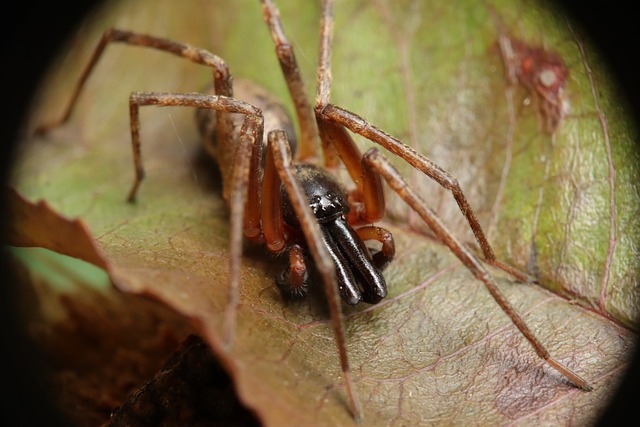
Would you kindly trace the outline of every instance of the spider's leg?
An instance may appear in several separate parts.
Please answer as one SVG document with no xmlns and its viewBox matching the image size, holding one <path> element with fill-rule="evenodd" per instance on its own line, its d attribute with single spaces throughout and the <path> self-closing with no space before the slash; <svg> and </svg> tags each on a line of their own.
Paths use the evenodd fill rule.
<svg viewBox="0 0 640 427">
<path fill-rule="evenodd" d="M 317 112 L 318 106 L 323 106 L 329 104 L 332 80 L 331 67 L 331 59 L 333 38 L 334 20 L 334 4 L 333 0 L 322 0 L 321 17 L 320 42 L 316 89 L 316 98 L 315 103 Z"/>
<path fill-rule="evenodd" d="M 276 168 L 276 164 L 274 158 L 274 150 L 267 148 L 262 185 L 261 218 L 262 230 L 267 248 L 271 252 L 276 254 L 286 250 L 286 243 L 282 210 L 281 179 Z"/>
<path fill-rule="evenodd" d="M 407 183 L 400 174 L 382 154 L 377 149 L 373 148 L 364 153 L 364 161 L 380 172 L 392 189 L 415 211 L 432 230 L 441 242 L 447 245 L 450 249 L 471 272 L 478 280 L 482 281 L 496 302 L 509 317 L 514 324 L 531 344 L 534 348 L 538 356 L 546 361 L 566 377 L 579 388 L 589 391 L 591 387 L 587 382 L 570 369 L 551 357 L 547 349 L 535 336 L 517 312 L 498 288 L 489 273 L 471 252 L 463 245 L 457 239 L 446 227 L 436 214 Z"/>
<path fill-rule="evenodd" d="M 213 75 L 213 87 L 216 95 L 229 97 L 233 96 L 232 82 L 228 66 L 224 60 L 204 49 L 184 43 L 169 39 L 146 34 L 112 28 L 105 32 L 98 43 L 88 63 L 85 67 L 73 92 L 66 110 L 59 120 L 39 127 L 36 132 L 45 133 L 67 122 L 88 79 L 105 51 L 107 46 L 116 42 L 128 45 L 154 49 L 172 54 L 189 60 L 197 64 L 211 67 Z M 218 109 L 216 131 L 217 141 L 226 141 L 233 132 L 233 124 L 229 115 L 224 109 Z M 228 158 L 219 161 L 224 180 L 223 184 L 225 200 L 229 198 L 229 191 L 227 186 L 230 181 L 231 167 L 226 167 L 232 163 L 232 159 Z M 211 143 L 205 140 L 205 144 Z"/>
<path fill-rule="evenodd" d="M 260 116 L 260 121 L 262 124 L 262 114 L 258 109 L 247 103 L 230 97 L 214 95 L 207 95 L 196 93 L 133 92 L 130 97 L 129 106 L 130 104 L 131 139 L 135 168 L 135 179 L 128 197 L 128 201 L 134 201 L 136 197 L 139 186 L 144 176 L 144 172 L 141 155 L 141 149 L 139 133 L 139 108 L 142 106 L 154 105 L 155 106 L 187 106 L 248 115 Z"/>
<path fill-rule="evenodd" d="M 314 114 L 308 99 L 300 70 L 294 54 L 293 48 L 285 35 L 278 8 L 272 0 L 261 0 L 264 19 L 268 26 L 275 46 L 275 50 L 279 61 L 292 99 L 294 104 L 300 127 L 300 143 L 297 155 L 302 160 L 315 157 L 318 137 L 318 131 Z"/>
<path fill-rule="evenodd" d="M 527 274 L 497 259 L 478 220 L 457 180 L 446 171 L 426 157 L 389 134 L 374 126 L 358 115 L 334 105 L 329 104 L 316 107 L 316 113 L 321 116 L 322 120 L 333 121 L 341 124 L 348 129 L 382 146 L 395 155 L 402 158 L 408 163 L 435 181 L 444 188 L 450 191 L 467 221 L 480 247 L 487 262 L 505 271 L 521 281 L 526 282 L 536 281 Z"/>
<path fill-rule="evenodd" d="M 234 161 L 229 203 L 231 228 L 230 232 L 229 277 L 228 301 L 225 311 L 223 331 L 223 344 L 230 348 L 235 335 L 236 313 L 239 300 L 240 274 L 240 266 L 243 244 L 242 239 L 243 229 L 245 236 L 255 235 L 256 229 L 259 235 L 259 216 L 257 212 L 252 212 L 255 206 L 259 206 L 260 200 L 258 170 L 253 166 L 261 161 L 261 151 L 263 143 L 263 122 L 261 116 L 251 115 L 246 117 L 242 127 L 239 141 Z"/>
<path fill-rule="evenodd" d="M 151 48 L 166 52 L 185 58 L 195 63 L 211 67 L 213 71 L 215 94 L 229 97 L 233 95 L 229 70 L 224 60 L 204 49 L 165 38 L 112 28 L 105 32 L 96 46 L 92 55 L 81 75 L 63 114 L 57 121 L 40 126 L 36 132 L 41 134 L 49 131 L 66 123 L 70 117 L 81 93 L 87 81 L 108 45 L 114 42 L 118 42 L 133 46 Z"/>
<path fill-rule="evenodd" d="M 351 377 L 346 346 L 344 321 L 340 307 L 340 298 L 336 284 L 337 283 L 335 266 L 327 249 L 323 242 L 323 236 L 316 218 L 312 212 L 304 192 L 299 182 L 291 162 L 291 153 L 284 131 L 273 131 L 268 134 L 268 150 L 272 151 L 274 166 L 288 195 L 317 269 L 323 281 L 339 353 L 341 366 L 353 416 L 358 421 L 362 419 L 362 408 Z"/>
<path fill-rule="evenodd" d="M 302 297 L 308 295 L 308 273 L 302 247 L 297 244 L 292 244 L 289 250 L 289 265 L 285 271 L 275 279 L 278 287 L 284 295 L 292 297 Z"/>
<path fill-rule="evenodd" d="M 355 230 L 359 237 L 364 241 L 374 240 L 380 242 L 382 245 L 381 249 L 373 254 L 373 264 L 380 270 L 384 270 L 393 259 L 395 255 L 395 242 L 391 233 L 387 230 L 381 227 L 371 225 L 358 228 Z"/>
<path fill-rule="evenodd" d="M 223 339 L 226 346 L 230 346 L 235 332 L 235 321 L 238 302 L 240 276 L 239 272 L 242 249 L 242 234 L 244 229 L 245 235 L 255 235 L 257 226 L 259 231 L 259 216 L 249 214 L 245 216 L 245 212 L 252 212 L 255 206 L 259 206 L 258 176 L 261 153 L 263 129 L 262 111 L 242 101 L 224 96 L 186 93 L 133 92 L 130 98 L 130 110 L 132 145 L 136 174 L 132 188 L 129 194 L 129 201 L 135 200 L 138 188 L 144 176 L 140 147 L 139 128 L 139 107 L 144 106 L 186 106 L 209 109 L 231 113 L 240 113 L 245 115 L 239 141 L 226 140 L 225 144 L 236 144 L 235 157 L 231 166 L 229 203 L 231 214 L 230 249 L 229 268 L 230 276 L 229 283 L 229 300 L 225 313 Z"/>
<path fill-rule="evenodd" d="M 331 48 L 333 29 L 333 0 L 323 0 L 321 30 L 321 38 L 317 82 L 317 88 L 315 112 L 319 123 L 332 122 L 339 124 L 356 133 L 382 146 L 403 159 L 451 192 L 466 219 L 478 242 L 485 258 L 488 262 L 506 271 L 521 281 L 529 282 L 534 280 L 526 274 L 497 259 L 486 237 L 482 228 L 468 202 L 456 179 L 432 161 L 392 136 L 374 126 L 355 114 L 334 105 L 330 104 L 331 80 Z"/>
<path fill-rule="evenodd" d="M 380 176 L 377 171 L 362 162 L 362 153 L 347 131 L 340 124 L 326 121 L 319 118 L 318 125 L 323 146 L 331 147 L 344 164 L 351 178 L 356 185 L 355 193 L 352 198 L 357 200 L 357 203 L 352 203 L 348 218 L 350 225 L 369 224 L 375 222 L 383 218 L 385 211 L 384 193 Z"/>
<path fill-rule="evenodd" d="M 232 81 L 228 66 L 223 59 L 202 48 L 170 39 L 146 34 L 112 28 L 105 32 L 98 43 L 88 63 L 85 67 L 76 85 L 69 102 L 61 118 L 54 122 L 40 126 L 35 132 L 42 134 L 67 122 L 88 79 L 98 63 L 108 45 L 118 42 L 128 45 L 154 49 L 187 59 L 196 64 L 207 66 L 212 68 L 214 91 L 216 95 L 229 97 L 233 97 Z M 233 125 L 230 115 L 224 110 L 219 108 L 216 123 L 216 131 L 217 141 L 226 141 L 233 132 Z M 218 159 L 223 177 L 223 192 L 225 199 L 229 198 L 228 182 L 232 181 L 230 177 L 233 158 Z M 220 150 L 222 154 L 228 154 L 230 150 Z M 205 146 L 212 143 L 209 141 L 205 141 Z"/>
</svg>

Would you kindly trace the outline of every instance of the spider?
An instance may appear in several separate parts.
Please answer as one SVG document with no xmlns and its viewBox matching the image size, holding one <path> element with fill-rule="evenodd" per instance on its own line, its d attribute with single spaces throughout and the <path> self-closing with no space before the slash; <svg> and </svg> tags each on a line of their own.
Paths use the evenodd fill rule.
<svg viewBox="0 0 640 427">
<path fill-rule="evenodd" d="M 451 192 L 479 244 L 486 262 L 505 271 L 521 281 L 531 281 L 527 275 L 497 259 L 464 193 L 453 176 L 421 154 L 359 116 L 330 102 L 331 80 L 331 50 L 333 34 L 333 0 L 322 0 L 319 59 L 315 107 L 310 105 L 292 47 L 287 38 L 274 0 L 261 0 L 263 15 L 273 40 L 277 56 L 294 103 L 301 131 L 299 141 L 295 137 L 290 119 L 282 106 L 271 94 L 249 81 L 232 82 L 228 66 L 223 59 L 201 48 L 161 37 L 116 29 L 106 30 L 81 76 L 65 112 L 60 121 L 39 128 L 41 134 L 63 124 L 69 119 L 81 91 L 107 45 L 116 42 L 164 51 L 212 68 L 213 74 L 213 94 L 195 93 L 133 92 L 130 97 L 130 119 L 135 178 L 127 199 L 133 203 L 144 176 L 139 135 L 139 107 L 152 105 L 197 107 L 198 122 L 207 152 L 218 161 L 223 181 L 223 195 L 231 211 L 229 292 L 222 337 L 228 348 L 232 345 L 239 294 L 240 276 L 239 272 L 243 238 L 264 243 L 271 254 L 289 253 L 289 266 L 275 281 L 285 295 L 305 295 L 309 281 L 308 262 L 312 261 L 324 285 L 351 412 L 356 420 L 363 420 L 363 412 L 350 372 L 345 333 L 340 301 L 353 305 L 363 302 L 375 305 L 387 295 L 387 287 L 382 271 L 395 255 L 393 236 L 388 230 L 374 225 L 385 213 L 383 180 L 417 213 L 433 232 L 486 287 L 496 302 L 531 344 L 537 354 L 571 381 L 577 387 L 588 391 L 592 388 L 585 380 L 553 358 L 498 289 L 492 277 L 477 257 L 455 237 L 377 148 L 361 153 L 349 132 L 361 135 L 401 158 Z M 347 192 L 329 172 L 314 163 L 319 139 L 326 164 L 333 164 L 338 158 L 346 167 L 356 188 Z M 366 244 L 369 240 L 381 243 L 381 250 L 371 250 Z"/>
</svg>

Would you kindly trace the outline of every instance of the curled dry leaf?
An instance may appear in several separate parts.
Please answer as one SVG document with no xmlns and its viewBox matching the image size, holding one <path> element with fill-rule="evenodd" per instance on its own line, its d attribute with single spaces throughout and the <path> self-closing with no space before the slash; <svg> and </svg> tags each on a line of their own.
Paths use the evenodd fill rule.
<svg viewBox="0 0 640 427">
<path fill-rule="evenodd" d="M 514 283 L 494 270 L 499 286 L 556 358 L 583 374 L 596 388 L 588 394 L 569 387 L 557 373 L 541 362 L 482 287 L 445 248 L 429 239 L 406 208 L 391 197 L 389 221 L 397 241 L 398 257 L 385 273 L 391 295 L 378 306 L 346 309 L 349 353 L 368 424 L 536 424 L 572 420 L 581 424 L 595 421 L 623 372 L 634 335 L 630 330 L 638 310 L 638 266 L 631 250 L 638 226 L 637 163 L 622 160 L 637 157 L 628 141 L 635 137 L 627 115 L 615 105 L 614 92 L 589 46 L 556 15 L 517 2 L 494 5 L 506 22 L 519 22 L 517 38 L 553 45 L 571 69 L 565 94 L 572 106 L 553 135 L 540 131 L 537 112 L 527 105 L 524 90 L 507 99 L 508 86 L 496 44 L 498 33 L 484 4 L 456 4 L 409 1 L 390 3 L 381 1 L 340 3 L 336 10 L 336 46 L 334 54 L 334 101 L 360 114 L 425 153 L 456 175 L 489 231 L 498 255 L 513 264 L 531 268 L 556 294 L 537 286 Z M 351 425 L 333 337 L 321 297 L 299 302 L 283 302 L 272 280 L 283 264 L 254 247 L 245 248 L 238 330 L 233 350 L 224 352 L 220 343 L 221 317 L 226 303 L 228 219 L 214 167 L 201 157 L 192 112 L 178 109 L 150 109 L 141 115 L 142 137 L 147 177 L 135 206 L 124 202 L 132 177 L 126 100 L 132 90 L 193 91 L 205 86 L 211 72 L 162 54 L 112 45 L 91 80 L 70 123 L 46 137 L 25 141 L 14 185 L 30 199 L 44 199 L 65 216 L 83 218 L 108 266 L 113 282 L 123 291 L 152 296 L 192 320 L 230 374 L 242 401 L 267 425 Z M 103 29 L 116 26 L 170 37 L 206 47 L 228 59 L 234 74 L 256 79 L 286 100 L 284 85 L 257 2 L 194 2 L 190 10 L 168 1 L 154 1 L 154 19 L 145 14 L 146 0 L 95 14 L 86 32 L 76 38 L 65 61 L 52 73 L 30 125 L 34 127 L 58 114 L 80 69 Z M 302 69 L 311 84 L 317 48 L 318 8 L 283 0 L 279 3 L 286 28 L 299 51 Z M 419 179 L 408 167 L 398 164 L 457 233 L 472 242 L 450 195 Z"/>
<path fill-rule="evenodd" d="M 121 292 L 110 286 L 104 286 L 106 275 L 103 271 L 86 263 L 42 249 L 15 249 L 11 252 L 23 263 L 14 265 L 20 285 L 14 288 L 24 327 L 38 345 L 38 352 L 22 356 L 29 360 L 34 359 L 35 366 L 27 366 L 40 381 L 50 386 L 49 393 L 42 396 L 37 387 L 31 390 L 29 397 L 46 410 L 48 402 L 38 399 L 47 396 L 59 410 L 47 422 L 59 425 L 55 416 L 60 412 L 65 418 L 64 425 L 87 426 L 104 425 L 114 410 L 161 368 L 167 356 L 173 352 L 185 335 L 192 331 L 188 320 L 158 302 Z M 12 345 L 6 351 L 17 351 Z M 46 365 L 47 369 L 42 369 L 41 364 Z"/>
<path fill-rule="evenodd" d="M 7 230 L 6 243 L 18 247 L 37 247 L 46 248 L 61 254 L 80 259 L 109 271 L 108 261 L 104 257 L 94 242 L 90 232 L 84 222 L 80 219 L 71 220 L 62 216 L 57 212 L 44 200 L 34 203 L 28 201 L 14 189 L 8 188 L 5 196 L 12 220 Z"/>
</svg>

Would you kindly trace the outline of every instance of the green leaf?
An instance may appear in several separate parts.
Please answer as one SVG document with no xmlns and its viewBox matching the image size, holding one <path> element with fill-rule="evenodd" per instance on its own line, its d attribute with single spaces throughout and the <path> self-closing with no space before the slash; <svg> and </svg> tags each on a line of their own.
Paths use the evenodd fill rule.
<svg viewBox="0 0 640 427">
<path fill-rule="evenodd" d="M 496 41 L 500 31 L 487 6 L 479 2 L 379 2 L 337 2 L 332 101 L 355 112 L 430 157 L 458 179 L 501 259 L 538 273 L 542 287 L 517 283 L 492 269 L 500 287 L 555 358 L 575 369 L 596 387 L 592 393 L 577 391 L 540 360 L 486 291 L 447 249 L 427 236 L 416 217 L 390 193 L 388 223 L 397 241 L 398 258 L 385 272 L 391 295 L 378 306 L 345 308 L 351 364 L 369 425 L 410 424 L 534 424 L 572 421 L 581 424 L 593 422 L 609 398 L 626 365 L 639 303 L 637 250 L 638 220 L 638 154 L 632 148 L 637 136 L 600 59 L 582 35 L 573 32 L 559 13 L 513 0 L 492 5 L 513 37 L 557 51 L 571 70 L 564 96 L 570 109 L 554 134 L 543 132 L 536 103 L 522 86 L 513 87 L 515 116 L 509 118 L 508 84 Z M 261 248 L 247 245 L 243 260 L 241 301 L 235 345 L 229 354 L 222 350 L 220 336 L 228 278 L 228 215 L 215 169 L 202 155 L 192 110 L 173 108 L 144 108 L 141 115 L 143 153 L 147 176 L 135 205 L 124 202 L 132 179 L 127 102 L 130 91 L 198 91 L 210 81 L 211 71 L 165 54 L 115 44 L 109 48 L 83 94 L 70 122 L 45 138 L 27 137 L 15 171 L 14 186 L 31 200 L 44 199 L 66 217 L 81 217 L 87 224 L 117 288 L 154 297 L 193 321 L 233 378 L 240 398 L 267 425 L 347 425 L 351 423 L 330 324 L 321 295 L 296 303 L 282 301 L 272 278 L 283 269 L 283 260 L 266 255 Z M 234 75 L 255 79 L 286 100 L 286 89 L 257 0 L 178 3 L 174 1 L 119 2 L 95 14 L 69 46 L 47 79 L 28 129 L 58 117 L 102 30 L 112 26 L 160 35 L 206 47 L 227 60 Z M 317 53 L 319 5 L 278 1 L 289 38 L 294 45 L 312 97 Z M 473 238 L 450 194 L 410 169 L 399 159 L 392 160 L 461 239 L 473 246 Z"/>
</svg>

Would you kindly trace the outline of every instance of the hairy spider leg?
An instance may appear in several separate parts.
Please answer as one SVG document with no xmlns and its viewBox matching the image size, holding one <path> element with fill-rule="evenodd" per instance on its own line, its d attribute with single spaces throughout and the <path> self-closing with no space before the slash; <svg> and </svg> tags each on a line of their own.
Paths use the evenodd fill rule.
<svg viewBox="0 0 640 427">
<path fill-rule="evenodd" d="M 104 32 L 100 40 L 96 46 L 89 61 L 83 70 L 65 110 L 63 114 L 57 121 L 41 126 L 37 129 L 37 133 L 45 133 L 52 129 L 60 126 L 68 121 L 87 81 L 109 44 L 117 42 L 129 45 L 155 49 L 173 54 L 199 64 L 212 67 L 214 84 L 216 95 L 233 96 L 229 71 L 227 64 L 219 57 L 201 48 L 169 39 L 135 32 L 111 28 Z"/>
<path fill-rule="evenodd" d="M 530 342 L 538 356 L 547 362 L 565 376 L 575 385 L 584 390 L 590 391 L 591 387 L 587 382 L 569 368 L 563 365 L 551 357 L 544 345 L 538 340 L 522 318 L 498 288 L 490 274 L 479 261 L 448 229 L 439 217 L 411 187 L 385 157 L 375 148 L 371 148 L 364 154 L 364 161 L 380 172 L 390 186 L 423 220 L 431 229 L 441 242 L 445 244 L 478 280 L 482 282 L 496 302 L 528 341 Z"/>
<path fill-rule="evenodd" d="M 299 183 L 291 163 L 291 154 L 285 133 L 281 131 L 274 131 L 268 134 L 268 150 L 273 152 L 272 160 L 279 177 L 289 196 L 305 237 L 310 252 L 323 281 L 328 303 L 333 328 L 337 343 L 342 371 L 353 417 L 359 422 L 363 417 L 363 411 L 351 375 L 346 345 L 344 321 L 340 307 L 340 298 L 336 284 L 337 283 L 335 266 L 327 249 L 324 245 L 322 235 L 316 218 L 312 212 L 304 192 Z"/>
<path fill-rule="evenodd" d="M 497 259 L 477 219 L 456 179 L 443 169 L 421 154 L 392 136 L 372 125 L 362 118 L 342 108 L 330 104 L 331 78 L 331 45 L 333 26 L 333 0 L 322 0 L 321 47 L 315 110 L 319 122 L 334 122 L 380 145 L 401 158 L 451 192 L 461 211 L 467 220 L 481 248 L 486 261 L 523 281 L 530 281 L 529 276 Z M 577 387 L 587 391 L 592 389 L 590 385 L 570 369 L 552 358 L 547 350 L 532 333 L 521 318 L 498 289 L 488 273 L 470 251 L 462 246 L 446 228 L 440 227 L 441 222 L 433 212 L 425 208 L 424 201 L 416 202 L 405 199 L 411 208 L 415 210 L 436 234 L 477 278 L 483 282 L 494 299 L 534 348 L 537 354 L 565 376 Z M 398 176 L 389 172 L 388 163 L 381 160 L 382 156 L 374 150 L 365 155 L 365 162 L 382 174 L 390 185 L 401 196 L 412 194 L 406 182 L 397 180 Z"/>
<path fill-rule="evenodd" d="M 133 93 L 130 99 L 131 130 L 135 169 L 134 182 L 128 196 L 128 201 L 133 202 L 136 198 L 139 186 L 145 175 L 140 152 L 138 105 L 179 105 L 217 110 L 216 141 L 226 141 L 212 147 L 212 141 L 204 141 L 209 153 L 216 157 L 223 177 L 223 194 L 230 206 L 231 214 L 229 303 L 226 310 L 223 342 L 229 347 L 233 338 L 235 327 L 235 310 L 238 302 L 239 268 L 242 246 L 242 228 L 247 237 L 257 239 L 261 234 L 260 225 L 259 170 L 261 162 L 263 123 L 262 114 L 254 107 L 232 98 L 233 92 L 229 67 L 223 59 L 202 48 L 165 38 L 113 28 L 105 32 L 96 46 L 75 87 L 68 104 L 61 118 L 36 130 L 37 134 L 44 134 L 68 121 L 89 78 L 109 44 L 117 42 L 129 45 L 160 50 L 212 68 L 214 96 L 198 94 Z M 229 113 L 243 113 L 252 118 L 245 120 L 239 141 L 230 141 L 233 127 Z M 245 151 L 247 144 L 253 147 L 248 155 L 236 155 Z M 249 165 L 245 164 L 244 159 L 250 159 Z M 247 198 L 246 194 L 259 195 Z"/>
<path fill-rule="evenodd" d="M 312 127 L 301 120 L 301 128 L 309 126 L 309 133 L 320 134 L 325 164 L 329 166 L 337 166 L 338 157 L 345 165 L 356 187 L 350 198 L 359 202 L 351 206 L 348 218 L 349 225 L 369 224 L 379 220 L 384 216 L 385 204 L 381 179 L 377 171 L 362 162 L 362 154 L 352 138 L 341 125 L 325 121 L 320 121 L 310 106 L 304 93 L 304 86 L 300 72 L 280 19 L 279 11 L 272 0 L 261 0 L 264 18 L 269 28 L 276 47 L 276 53 L 279 60 L 299 117 L 307 118 L 310 114 L 314 125 L 317 121 L 317 127 Z M 322 236 L 314 232 L 317 225 L 315 220 L 300 223 L 313 258 L 318 266 L 331 265 L 331 276 L 324 267 L 318 269 L 324 283 L 337 345 L 352 412 L 356 420 L 363 419 L 362 407 L 351 379 L 344 329 L 344 321 L 340 307 L 335 276 L 335 265 L 329 256 L 322 246 L 322 250 L 311 248 L 322 241 Z M 382 250 L 374 254 L 373 263 L 379 268 L 386 266 L 395 255 L 395 246 L 390 232 L 379 227 L 368 226 L 361 231 L 355 230 L 362 240 L 376 240 L 382 243 Z M 316 139 L 301 137 L 299 158 L 309 158 L 315 156 Z M 265 180 L 272 180 L 273 175 L 269 151 L 265 171 Z M 269 209 L 269 213 L 281 206 L 281 200 L 263 200 L 263 208 L 265 203 L 274 203 L 274 207 Z M 299 210 L 309 210 L 308 206 L 301 207 L 303 199 L 296 196 L 291 198 L 297 200 L 294 206 Z M 269 144 L 285 145 L 280 139 L 269 135 Z M 282 240 L 282 234 L 273 237 L 274 243 Z M 285 185 L 289 194 L 296 189 Z M 323 3 L 323 11 L 332 4 Z M 323 20 L 323 25 L 331 25 L 331 21 Z M 297 182 L 295 174 L 291 173 L 293 182 Z M 323 31 L 322 36 L 329 35 L 332 32 Z M 327 43 L 325 37 L 321 37 L 321 43 Z M 278 174 L 284 174 L 283 169 L 278 169 Z M 266 181 L 262 190 L 266 193 Z"/>
<path fill-rule="evenodd" d="M 235 155 L 230 179 L 230 197 L 229 201 L 231 227 L 230 234 L 229 274 L 228 302 L 225 311 L 223 330 L 223 343 L 228 349 L 231 345 L 235 334 L 236 312 L 239 299 L 240 265 L 243 233 L 254 225 L 246 223 L 245 214 L 247 204 L 257 202 L 248 194 L 257 195 L 249 191 L 258 184 L 258 176 L 254 168 L 260 161 L 263 133 L 263 119 L 261 110 L 245 102 L 224 96 L 198 94 L 143 92 L 133 92 L 130 97 L 130 109 L 132 144 L 133 154 L 136 171 L 142 171 L 136 174 L 136 179 L 129 196 L 130 201 L 134 201 L 140 181 L 144 175 L 140 150 L 139 127 L 139 107 L 152 105 L 159 106 L 185 106 L 210 109 L 230 113 L 239 113 L 245 116 L 238 141 L 226 140 L 225 144 L 236 145 Z"/>
<path fill-rule="evenodd" d="M 318 133 L 315 117 L 305 90 L 305 86 L 292 46 L 286 37 L 280 17 L 280 13 L 273 0 L 261 0 L 263 15 L 275 46 L 275 50 L 292 100 L 294 104 L 300 128 L 300 144 L 296 155 L 299 160 L 310 160 L 316 157 Z"/>
<path fill-rule="evenodd" d="M 64 113 L 59 120 L 39 127 L 36 132 L 40 134 L 46 133 L 52 129 L 60 126 L 68 121 L 87 81 L 108 46 L 113 43 L 123 43 L 127 45 L 154 49 L 173 54 L 197 64 L 211 67 L 213 76 L 213 84 L 216 95 L 233 97 L 232 81 L 228 66 L 224 60 L 208 51 L 199 47 L 165 38 L 116 28 L 112 28 L 104 32 L 95 48 L 89 61 L 83 70 Z M 229 199 L 229 187 L 231 172 L 231 168 L 226 166 L 233 164 L 232 154 L 225 152 L 224 148 L 217 154 L 223 177 L 223 191 L 225 199 Z M 219 110 L 217 130 L 218 141 L 225 140 L 232 131 L 231 119 L 226 112 Z M 141 180 L 141 172 L 137 170 L 136 173 Z"/>
</svg>

